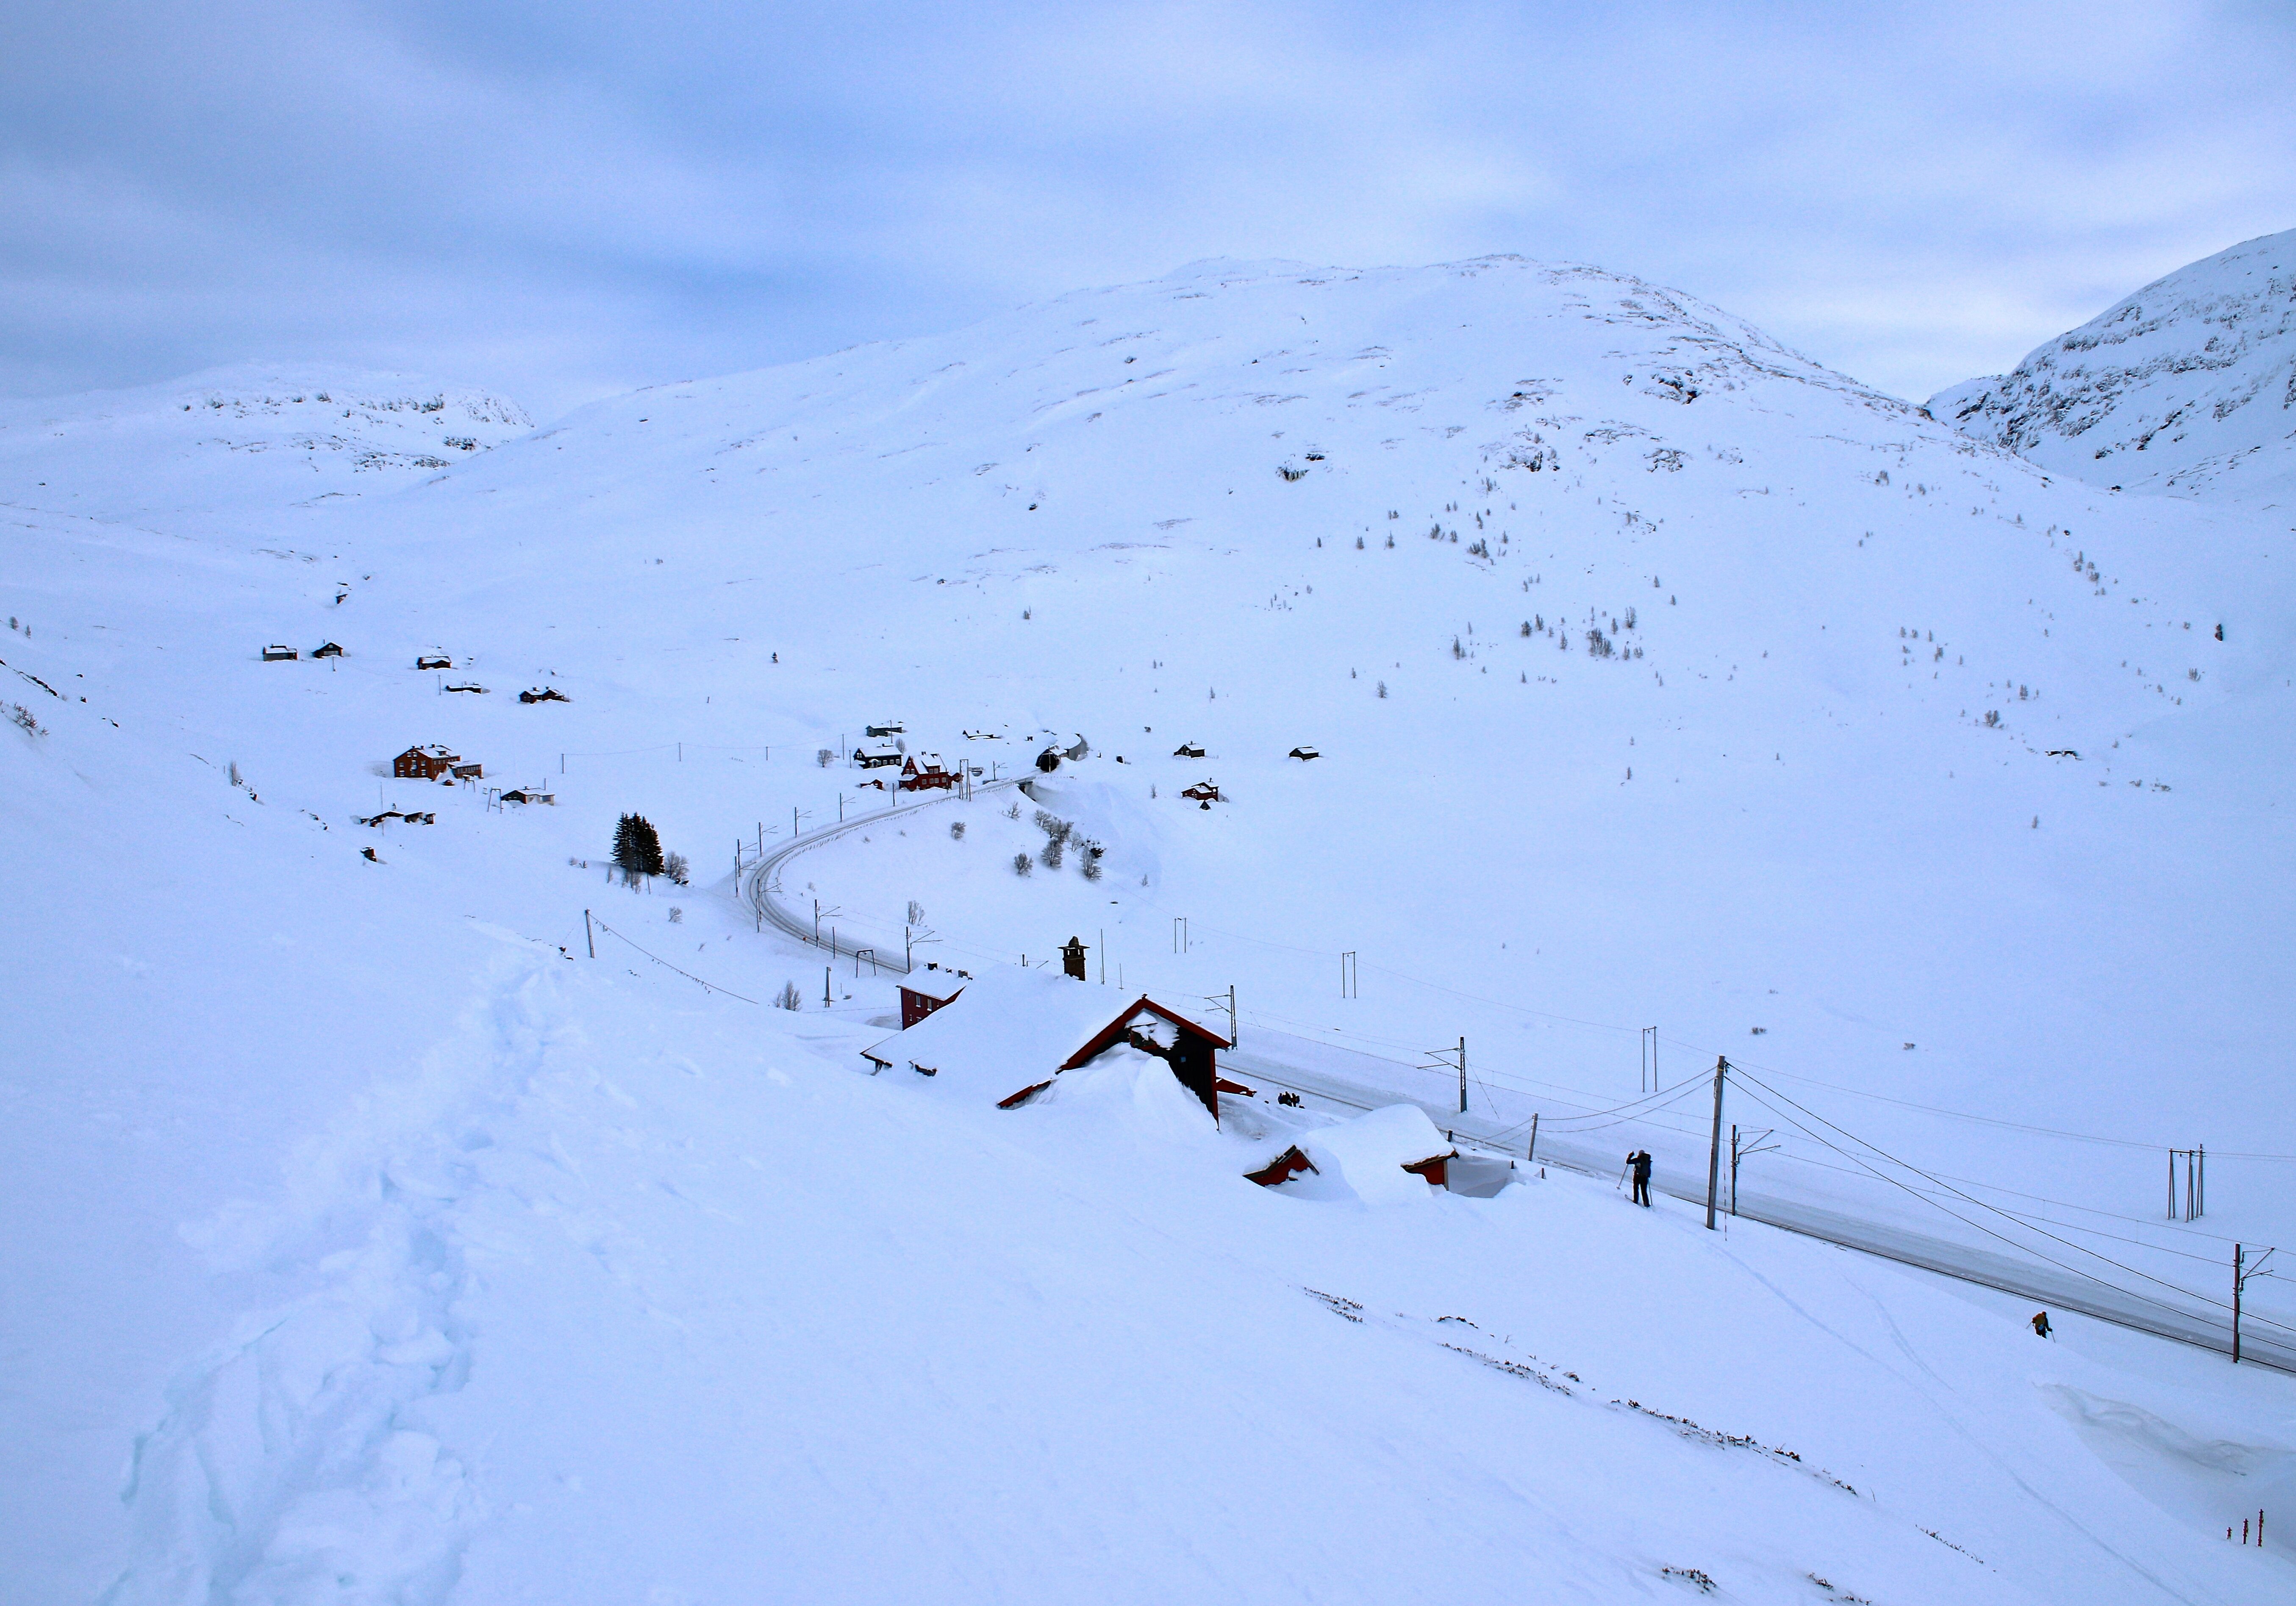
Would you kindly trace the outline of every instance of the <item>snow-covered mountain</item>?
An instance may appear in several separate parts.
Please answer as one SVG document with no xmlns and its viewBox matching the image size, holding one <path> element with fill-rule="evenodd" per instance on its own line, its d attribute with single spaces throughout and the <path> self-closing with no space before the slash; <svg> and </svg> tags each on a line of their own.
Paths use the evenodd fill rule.
<svg viewBox="0 0 2296 1606">
<path fill-rule="evenodd" d="M 248 364 L 206 372 L 170 383 L 70 397 L 0 403 L 0 495 L 102 520 L 159 512 L 177 514 L 365 495 L 414 475 L 427 474 L 529 431 L 533 422 L 517 405 L 473 388 L 407 374 L 292 364 Z"/>
<path fill-rule="evenodd" d="M 2128 491 L 2284 501 L 2296 489 L 2296 230 L 2253 239 L 2184 267 L 2136 291 L 2093 320 L 2036 348 L 2011 373 L 1968 381 L 1930 399 L 1930 411 L 1971 434 L 2057 471 Z"/>
<path fill-rule="evenodd" d="M 2224 1527 L 2296 1487 L 2296 1410 L 2285 1378 L 2063 1313 L 2046 1344 L 2025 1302 L 1685 1209 L 1628 1207 L 1611 1168 L 1646 1147 L 1662 1187 L 1703 1195 L 1714 1059 L 1729 1055 L 1746 1193 L 2106 1282 L 2132 1299 L 2221 1295 L 2229 1243 L 2295 1241 L 2296 1089 L 2270 1068 L 2290 1031 L 2292 554 L 2253 507 L 2108 493 L 1970 438 L 1688 297 L 1597 269 L 1504 259 L 1376 272 L 1223 262 L 1014 310 L 972 329 L 612 398 L 533 430 L 510 407 L 413 381 L 370 387 L 342 432 L 397 453 L 395 468 L 301 440 L 327 377 L 184 387 L 19 410 L 0 441 L 0 845 L 21 918 L 0 923 L 0 1262 L 9 1595 L 120 1602 L 1103 1598 L 1705 1594 L 1751 1600 L 2246 1600 L 2289 1577 L 2286 1553 L 2226 1545 Z M 1576 1161 L 1485 1200 L 1325 1183 L 1287 1196 L 1242 1178 L 1337 1110 L 1242 1094 L 1217 1129 L 1140 1061 L 1010 1111 L 904 1066 L 868 1074 L 898 1006 L 870 958 L 1030 968 L 1075 936 L 1111 1003 L 1144 992 L 1240 1028 L 1236 1069 L 1316 1054 L 1444 1117 L 1462 1077 L 1428 1054 L 1466 1040 L 1467 1121 Z M 1004 777 L 1075 742 L 1029 805 L 999 791 L 898 816 L 841 754 L 887 720 L 906 745 Z M 788 941 L 742 901 L 734 863 L 844 816 L 866 823 L 787 862 L 780 889 L 838 947 Z M 603 856 L 626 811 L 693 861 L 693 885 L 611 886 Z M 2208 1216 L 2162 1220 L 2164 1149 L 2210 1145 Z M 486 766 L 473 787 L 390 779 L 391 756 L 430 742 Z M 2263 1282 L 2251 1318 L 2296 1327 Z"/>
</svg>

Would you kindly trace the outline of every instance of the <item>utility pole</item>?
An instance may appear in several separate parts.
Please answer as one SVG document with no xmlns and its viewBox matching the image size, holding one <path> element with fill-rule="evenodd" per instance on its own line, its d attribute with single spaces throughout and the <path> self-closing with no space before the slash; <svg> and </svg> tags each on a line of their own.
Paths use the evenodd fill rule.
<svg viewBox="0 0 2296 1606">
<path fill-rule="evenodd" d="M 585 908 L 586 940 L 589 957 L 594 960 L 595 956 L 594 946 L 594 938 L 593 931 L 590 911 Z"/>
<path fill-rule="evenodd" d="M 1105 970 L 1105 960 L 1106 949 L 1104 928 L 1100 928 L 1098 933 L 1100 940 L 1099 955 L 1099 984 L 1104 986 L 1106 983 Z"/>
<path fill-rule="evenodd" d="M 831 967 L 824 965 L 824 1010 L 832 1005 L 831 985 Z"/>
<path fill-rule="evenodd" d="M 1720 1141 L 1725 1080 L 1727 1069 L 1726 1058 L 1718 1056 L 1715 1072 L 1712 1132 L 1710 1151 L 1710 1174 L 1705 1225 L 1708 1230 L 1715 1230 L 1719 1182 Z"/>
<path fill-rule="evenodd" d="M 1731 1165 L 1729 1184 L 1729 1214 L 1734 1217 L 1738 1215 L 1737 1200 L 1738 1167 L 1742 1159 L 1761 1152 L 1772 1151 L 1779 1146 L 1767 1142 L 1774 1134 L 1774 1130 L 1767 1130 L 1748 1139 L 1742 1146 L 1737 1126 L 1733 1122 L 1731 1128 Z"/>
<path fill-rule="evenodd" d="M 1643 1053 L 1643 1067 L 1642 1078 L 1638 1085 L 1638 1092 L 1655 1092 L 1659 1088 L 1657 1054 L 1657 1028 L 1650 1027 L 1640 1029 L 1640 1038 Z"/>
<path fill-rule="evenodd" d="M 1529 1137 L 1526 1157 L 1526 1167 L 1535 1164 L 1536 1144 L 1539 1118 L 1538 1113 L 1535 1111 L 1531 1120 Z"/>
<path fill-rule="evenodd" d="M 1357 951 L 1347 951 L 1341 955 L 1341 996 L 1344 999 L 1351 999 L 1358 996 L 1356 971 Z"/>
<path fill-rule="evenodd" d="M 1231 1047 L 1234 1046 L 1239 1038 L 1239 1033 L 1234 988 L 1232 984 L 1228 989 L 1228 1009 L 1231 1025 Z"/>
<path fill-rule="evenodd" d="M 1459 1040 L 1457 1050 L 1460 1077 L 1459 1085 L 1459 1113 L 1464 1115 L 1468 1110 L 1468 1102 L 1466 1061 L 1466 1053 L 1464 1040 L 1463 1036 Z"/>
</svg>

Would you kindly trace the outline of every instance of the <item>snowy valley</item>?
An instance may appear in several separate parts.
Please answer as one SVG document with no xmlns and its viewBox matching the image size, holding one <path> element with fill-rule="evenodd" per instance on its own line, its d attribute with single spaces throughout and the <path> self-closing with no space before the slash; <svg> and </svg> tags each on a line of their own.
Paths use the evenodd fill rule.
<svg viewBox="0 0 2296 1606">
<path fill-rule="evenodd" d="M 2194 265 L 2094 324 L 2136 355 L 2069 399 L 2082 332 L 1921 409 L 1829 371 L 1696 299 L 1599 269 L 1504 259 L 1365 272 L 1225 260 L 1018 309 L 967 330 L 617 397 L 544 425 L 477 387 L 259 366 L 132 392 L 0 407 L 7 863 L 6 1242 L 11 1599 L 147 1602 L 1289 1598 L 2250 1602 L 2285 1591 L 2296 1499 L 2296 1377 L 2056 1307 L 2044 1341 L 2029 1300 L 1753 1222 L 1841 1223 L 2213 1336 L 2228 1316 L 2233 1246 L 2296 1245 L 2296 1098 L 2275 1056 L 2291 1029 L 2292 580 L 2284 234 Z M 1021 1041 L 1039 1008 L 1095 1020 L 1146 995 L 1232 1043 L 1218 1123 L 1144 1050 L 1053 1075 Z M 1515 1171 L 1489 1198 L 1401 1183 L 1348 1124 L 1390 1104 Z M 974 1074 L 919 1075 L 897 1044 L 900 983 L 978 979 Z M 1745 1216 L 1704 1231 L 1714 1061 L 1727 1056 Z M 2296 1360 L 2296 1298 L 2250 1282 L 2251 1360 Z M 618 878 L 608 847 L 636 812 L 691 875 Z M 2182 1220 L 2171 1149 L 2213 1159 L 2205 1214 Z M 2238 349 L 2190 399 L 2161 391 L 2217 334 Z M 1615 1168 L 1631 1148 L 1654 1155 L 1657 1203 L 1628 1205 Z M 1294 1144 L 1332 1163 L 1275 1187 L 1245 1180 Z M 929 754 L 960 784 L 904 794 L 897 777 Z M 481 774 L 393 774 L 424 748 Z M 2268 1509 L 2262 1548 L 2225 1533 Z"/>
</svg>

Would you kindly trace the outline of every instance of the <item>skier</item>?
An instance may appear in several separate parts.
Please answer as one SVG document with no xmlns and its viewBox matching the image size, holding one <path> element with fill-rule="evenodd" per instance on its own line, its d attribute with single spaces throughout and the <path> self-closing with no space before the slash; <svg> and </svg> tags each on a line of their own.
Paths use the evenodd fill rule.
<svg viewBox="0 0 2296 1606">
<path fill-rule="evenodd" d="M 2036 1314 L 2031 1319 L 2031 1326 L 2038 1336 L 2046 1339 L 2052 1335 L 2052 1330 L 2046 1311 L 2042 1311 Z"/>
<path fill-rule="evenodd" d="M 1633 1201 L 1646 1208 L 1651 1207 L 1650 1184 L 1652 1162 L 1651 1155 L 1645 1151 L 1638 1151 L 1629 1156 L 1633 1187 Z"/>
</svg>

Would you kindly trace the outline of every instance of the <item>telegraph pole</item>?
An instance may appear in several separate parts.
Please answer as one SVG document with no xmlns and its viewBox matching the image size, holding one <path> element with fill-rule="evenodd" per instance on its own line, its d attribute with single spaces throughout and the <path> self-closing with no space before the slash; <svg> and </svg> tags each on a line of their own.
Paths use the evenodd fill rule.
<svg viewBox="0 0 2296 1606">
<path fill-rule="evenodd" d="M 1468 1110 L 1467 1074 L 1466 1069 L 1466 1053 L 1464 1036 L 1458 1041 L 1457 1050 L 1460 1077 L 1459 1083 L 1459 1113 L 1465 1114 Z"/>
<path fill-rule="evenodd" d="M 586 940 L 589 957 L 594 960 L 595 956 L 594 946 L 594 938 L 592 928 L 590 911 L 585 908 Z"/>
<path fill-rule="evenodd" d="M 1708 1230 L 1715 1230 L 1719 1182 L 1720 1144 L 1725 1078 L 1728 1069 L 1726 1058 L 1718 1056 L 1715 1070 L 1712 1130 L 1710 1151 L 1710 1172 L 1705 1225 Z"/>
</svg>

